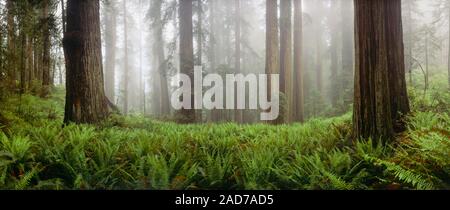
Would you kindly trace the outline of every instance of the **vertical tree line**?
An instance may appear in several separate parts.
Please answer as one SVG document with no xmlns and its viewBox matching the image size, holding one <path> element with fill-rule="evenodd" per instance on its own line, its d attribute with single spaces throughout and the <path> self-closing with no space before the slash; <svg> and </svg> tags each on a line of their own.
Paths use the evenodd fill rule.
<svg viewBox="0 0 450 210">
<path fill-rule="evenodd" d="M 393 138 L 395 131 L 401 131 L 402 127 L 401 115 L 409 113 L 409 104 L 406 91 L 405 71 L 401 9 L 401 0 L 385 0 L 379 1 L 355 0 L 356 60 L 355 88 L 354 109 L 354 119 L 353 121 L 355 138 L 372 138 L 375 140 L 387 140 Z"/>
<path fill-rule="evenodd" d="M 64 122 L 67 123 L 71 122 L 80 123 L 96 123 L 106 118 L 110 111 L 108 107 L 108 101 L 105 94 L 103 72 L 101 44 L 100 19 L 100 4 L 98 0 L 67 0 L 67 26 L 63 41 L 66 58 L 66 100 Z"/>
</svg>

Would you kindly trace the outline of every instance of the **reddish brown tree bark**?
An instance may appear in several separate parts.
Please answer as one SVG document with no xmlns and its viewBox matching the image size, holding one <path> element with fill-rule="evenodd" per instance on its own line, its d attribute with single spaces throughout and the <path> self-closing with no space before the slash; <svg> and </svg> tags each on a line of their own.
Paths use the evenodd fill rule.
<svg viewBox="0 0 450 210">
<path fill-rule="evenodd" d="M 109 115 L 108 102 L 104 92 L 104 84 L 102 64 L 101 37 L 100 29 L 99 0 L 67 0 L 67 27 L 63 42 L 66 59 L 66 101 L 64 123 L 72 122 L 77 123 L 96 123 L 106 118 Z"/>
<path fill-rule="evenodd" d="M 399 128 L 400 116 L 409 112 L 409 104 L 406 91 L 404 68 L 404 58 L 402 26 L 401 17 L 401 0 L 381 0 L 377 1 L 365 0 L 355 0 L 355 24 L 356 46 L 356 63 L 355 86 L 354 115 L 354 135 L 356 139 L 365 138 L 372 138 L 375 140 L 388 140 L 394 137 L 395 128 Z"/>
<path fill-rule="evenodd" d="M 267 0 L 266 3 L 266 67 L 265 71 L 267 75 L 276 74 L 280 73 L 279 67 L 280 59 L 279 60 L 280 52 L 279 48 L 278 17 L 278 6 L 276 0 Z M 267 89 L 269 98 L 271 98 L 272 86 L 270 78 L 268 81 L 268 87 Z M 282 123 L 280 118 L 270 123 L 277 124 Z"/>
<path fill-rule="evenodd" d="M 192 8 L 192 0 L 179 0 L 180 7 L 179 12 L 180 36 L 180 72 L 189 76 L 192 82 L 194 80 L 194 63 L 193 40 L 193 24 L 192 17 L 193 13 Z M 191 82 L 191 109 L 182 109 L 180 113 L 182 115 L 179 121 L 182 123 L 194 123 L 196 119 L 196 113 L 194 109 L 194 96 L 193 92 L 195 83 Z"/>
<path fill-rule="evenodd" d="M 284 94 L 285 100 L 285 104 L 283 104 L 283 109 L 281 112 L 284 114 L 283 119 L 284 122 L 290 122 L 294 119 L 292 119 L 293 95 L 292 87 L 293 79 L 293 65 L 292 48 L 293 44 L 292 39 L 292 0 L 281 0 L 280 5 L 280 56 L 280 91 Z"/>
</svg>

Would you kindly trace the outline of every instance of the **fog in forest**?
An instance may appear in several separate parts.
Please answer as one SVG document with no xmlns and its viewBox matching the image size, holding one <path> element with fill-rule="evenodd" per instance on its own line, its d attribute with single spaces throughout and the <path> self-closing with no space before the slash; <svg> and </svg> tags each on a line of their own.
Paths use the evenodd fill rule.
<svg viewBox="0 0 450 210">
<path fill-rule="evenodd" d="M 155 192 L 141 201 L 180 207 L 193 207 L 187 200 L 217 199 L 209 207 L 229 205 L 236 207 L 276 207 L 280 203 L 299 206 L 299 200 L 275 194 L 253 194 L 253 198 L 224 193 L 227 197 L 207 196 L 209 190 L 430 190 L 450 189 L 450 0 L 0 0 L 0 190 L 187 190 L 173 195 Z M 129 207 L 130 202 L 108 196 L 108 200 L 123 201 Z"/>
<path fill-rule="evenodd" d="M 180 25 L 179 0 L 103 0 L 100 7 L 103 69 L 106 94 L 110 101 L 117 106 L 121 113 L 150 116 L 164 120 L 176 118 L 177 112 L 170 104 L 171 94 L 179 87 L 173 78 L 180 70 Z M 317 117 L 338 116 L 351 110 L 353 98 L 354 52 L 354 13 L 352 0 L 302 0 L 301 25 L 295 25 L 295 17 L 294 4 L 290 5 L 290 29 L 283 33 L 283 16 L 281 4 L 278 8 L 280 32 L 279 44 L 281 48 L 289 33 L 292 40 L 286 44 L 292 44 L 296 37 L 300 35 L 301 62 L 296 62 L 294 46 L 289 47 L 281 52 L 279 65 L 283 65 L 283 53 L 290 52 L 290 56 L 287 77 L 292 77 L 290 87 L 282 93 L 287 95 L 292 94 L 293 98 L 281 96 L 282 115 L 285 107 L 298 105 L 298 99 L 293 91 L 299 88 L 295 82 L 296 68 L 301 68 L 303 102 L 302 121 Z M 193 43 L 194 65 L 203 67 L 203 74 L 262 74 L 266 72 L 266 3 L 262 0 L 194 0 L 192 8 Z M 448 2 L 440 0 L 404 0 L 402 4 L 406 75 L 408 85 L 428 90 L 430 81 L 438 75 L 446 76 L 449 54 L 449 15 Z M 63 49 L 61 44 L 63 33 L 62 1 L 51 1 L 50 15 L 51 21 L 51 78 L 54 84 L 64 85 L 66 81 Z M 246 109 L 241 111 L 229 110 L 204 110 L 196 112 L 196 122 L 231 122 L 254 123 L 259 122 L 259 110 Z M 6 0 L 1 0 L 0 5 L 2 32 L 7 32 Z M 26 30 L 36 31 L 40 28 L 38 23 Z M 40 38 L 34 38 L 36 43 L 41 42 Z M 302 33 L 295 33 L 296 26 Z M 6 36 L 2 36 L 2 42 L 6 40 Z"/>
</svg>

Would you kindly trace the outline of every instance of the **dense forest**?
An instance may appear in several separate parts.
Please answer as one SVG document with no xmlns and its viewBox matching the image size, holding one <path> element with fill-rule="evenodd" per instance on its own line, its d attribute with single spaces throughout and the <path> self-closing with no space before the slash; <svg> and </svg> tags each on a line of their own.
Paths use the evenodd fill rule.
<svg viewBox="0 0 450 210">
<path fill-rule="evenodd" d="M 368 190 L 372 189 L 407 190 L 450 189 L 450 0 L 0 0 L 0 189 L 26 190 L 99 189 L 217 189 L 228 190 L 253 189 Z"/>
</svg>

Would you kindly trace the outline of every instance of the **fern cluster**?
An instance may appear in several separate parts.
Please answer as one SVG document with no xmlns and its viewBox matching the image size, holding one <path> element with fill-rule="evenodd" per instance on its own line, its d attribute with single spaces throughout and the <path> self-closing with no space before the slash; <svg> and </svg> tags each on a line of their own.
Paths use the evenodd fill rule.
<svg viewBox="0 0 450 210">
<path fill-rule="evenodd" d="M 324 119 L 313 119 L 303 124 L 275 126 L 262 124 L 250 125 L 221 124 L 215 125 L 181 125 L 156 121 L 138 116 L 125 117 L 115 116 L 99 125 L 77 125 L 61 126 L 63 101 L 59 94 L 45 100 L 23 94 L 22 99 L 11 97 L 2 104 L 1 115 L 10 122 L 0 133 L 0 189 L 199 189 L 325 189 L 342 190 L 365 189 L 450 189 L 450 137 L 450 121 L 448 112 L 416 111 L 408 119 L 408 131 L 398 137 L 398 141 L 388 145 L 376 144 L 373 140 L 351 142 L 351 113 L 341 117 Z"/>
</svg>

